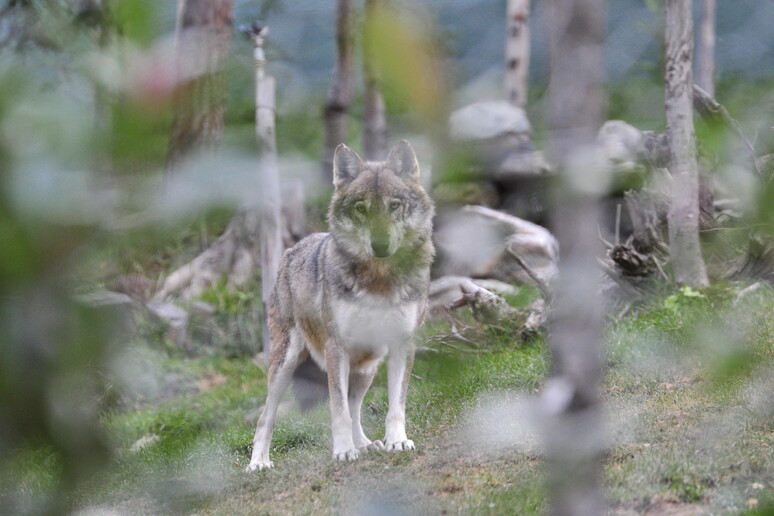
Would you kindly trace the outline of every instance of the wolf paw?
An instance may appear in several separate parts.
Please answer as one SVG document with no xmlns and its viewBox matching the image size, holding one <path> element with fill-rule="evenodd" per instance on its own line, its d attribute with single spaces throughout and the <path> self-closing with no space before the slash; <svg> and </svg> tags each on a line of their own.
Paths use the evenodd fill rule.
<svg viewBox="0 0 774 516">
<path fill-rule="evenodd" d="M 403 441 L 387 442 L 385 446 L 386 451 L 392 452 L 414 450 L 415 446 L 412 440 L 406 440 Z"/>
<path fill-rule="evenodd" d="M 246 468 L 246 472 L 260 471 L 266 469 L 272 469 L 274 466 L 272 461 L 268 460 L 264 461 L 257 461 L 251 462 Z"/>
<path fill-rule="evenodd" d="M 365 445 L 359 447 L 359 451 L 362 453 L 366 453 L 370 451 L 384 451 L 385 447 L 381 440 L 376 440 Z"/>
<path fill-rule="evenodd" d="M 333 458 L 335 461 L 339 461 L 343 462 L 348 461 L 356 461 L 359 457 L 359 451 L 356 449 L 352 449 L 342 452 L 333 452 Z"/>
</svg>

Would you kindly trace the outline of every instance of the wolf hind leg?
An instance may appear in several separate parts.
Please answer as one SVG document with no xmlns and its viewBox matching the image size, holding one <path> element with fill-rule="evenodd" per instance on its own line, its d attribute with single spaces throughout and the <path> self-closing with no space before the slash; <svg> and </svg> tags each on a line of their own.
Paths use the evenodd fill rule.
<svg viewBox="0 0 774 516">
<path fill-rule="evenodd" d="M 268 393 L 264 409 L 257 423 L 256 430 L 253 441 L 253 449 L 250 462 L 246 469 L 248 471 L 260 470 L 274 467 L 269 457 L 269 450 L 276 418 L 277 408 L 292 379 L 293 373 L 300 362 L 302 357 L 303 345 L 302 340 L 295 331 L 280 332 L 272 337 L 272 353 L 268 376 Z"/>
<path fill-rule="evenodd" d="M 379 440 L 371 441 L 364 433 L 361 423 L 361 412 L 363 400 L 374 379 L 377 369 L 375 367 L 362 371 L 351 371 L 349 378 L 349 409 L 352 422 L 352 433 L 355 446 L 363 453 L 373 450 L 383 450 L 385 445 Z"/>
</svg>

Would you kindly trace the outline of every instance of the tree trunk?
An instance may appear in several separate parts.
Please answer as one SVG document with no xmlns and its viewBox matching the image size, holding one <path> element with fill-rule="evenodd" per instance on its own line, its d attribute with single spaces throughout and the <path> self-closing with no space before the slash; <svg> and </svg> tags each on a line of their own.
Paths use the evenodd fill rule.
<svg viewBox="0 0 774 516">
<path fill-rule="evenodd" d="M 698 56 L 697 85 L 707 92 L 710 97 L 714 97 L 715 49 L 716 34 L 715 30 L 716 22 L 716 0 L 702 0 L 702 9 L 701 13 Z"/>
<path fill-rule="evenodd" d="M 667 127 L 670 144 L 670 160 L 669 169 L 672 179 L 668 217 L 670 253 L 675 280 L 679 284 L 702 288 L 709 285 L 702 256 L 699 238 L 699 186 L 692 104 L 693 88 L 692 68 L 693 38 L 692 0 L 666 0 L 665 34 L 666 46 L 665 98 Z"/>
<path fill-rule="evenodd" d="M 517 107 L 524 108 L 527 103 L 529 64 L 530 56 L 530 41 L 529 26 L 530 0 L 508 0 L 507 9 L 505 56 L 506 61 L 505 84 L 506 97 L 509 102 Z"/>
<path fill-rule="evenodd" d="M 351 102 L 354 35 L 354 0 L 338 0 L 337 10 L 336 29 L 337 58 L 331 86 L 328 95 L 328 99 L 324 109 L 324 145 L 322 161 L 323 173 L 328 180 L 332 182 L 332 171 L 333 155 L 336 145 L 347 142 L 347 121 Z"/>
<path fill-rule="evenodd" d="M 258 168 L 262 185 L 261 190 L 260 207 L 256 205 L 243 206 L 231 220 L 226 230 L 213 245 L 193 260 L 170 274 L 154 297 L 154 301 L 165 301 L 173 298 L 190 299 L 200 296 L 206 288 L 210 287 L 226 276 L 228 286 L 232 288 L 243 285 L 251 279 L 258 268 L 259 243 L 263 278 L 263 300 L 267 299 L 272 287 L 282 249 L 279 215 L 280 190 L 278 184 L 278 173 L 274 123 L 274 79 L 263 74 L 265 63 L 262 49 L 256 48 L 256 129 L 260 153 Z M 250 36 L 256 38 L 264 34 L 257 29 Z M 269 342 L 265 332 L 263 342 Z"/>
<path fill-rule="evenodd" d="M 550 499 L 549 513 L 556 516 L 603 515 L 605 504 L 601 489 L 604 446 L 600 438 L 604 428 L 600 394 L 602 367 L 602 309 L 599 294 L 596 258 L 601 252 L 597 229 L 600 217 L 598 202 L 601 192 L 597 184 L 600 172 L 590 168 L 601 162 L 601 151 L 594 146 L 595 136 L 604 119 L 605 110 L 603 44 L 605 29 L 605 0 L 554 0 L 551 4 L 551 49 L 549 95 L 552 157 L 560 172 L 560 185 L 554 193 L 554 232 L 560 247 L 559 272 L 554 291 L 553 321 L 550 327 L 550 345 L 554 373 L 543 390 L 542 407 L 546 415 L 545 434 Z"/>
<path fill-rule="evenodd" d="M 364 54 L 363 64 L 364 68 L 364 116 L 363 139 L 363 150 L 365 159 L 377 161 L 385 159 L 387 154 L 387 128 L 384 99 L 381 93 L 380 83 L 368 57 L 373 53 L 366 50 Z M 364 30 L 372 25 L 372 18 L 374 10 L 382 0 L 366 0 Z M 363 39 L 365 44 L 372 39 L 365 33 Z"/>
<path fill-rule="evenodd" d="M 260 221 L 259 241 L 260 245 L 261 283 L 263 310 L 263 360 L 268 366 L 271 340 L 267 320 L 269 299 L 275 283 L 283 249 L 281 222 L 281 196 L 277 158 L 275 127 L 275 82 L 273 77 L 264 74 L 265 59 L 263 54 L 261 33 L 258 33 L 256 41 L 255 57 L 256 63 L 256 133 L 260 153 L 259 172 L 261 176 Z"/>
<path fill-rule="evenodd" d="M 179 77 L 183 78 L 193 70 L 195 76 L 180 86 L 177 94 L 174 119 L 170 133 L 165 166 L 165 175 L 167 180 L 178 171 L 185 159 L 197 152 L 214 152 L 219 148 L 224 128 L 225 94 L 225 81 L 224 70 L 230 47 L 233 0 L 178 0 L 178 12 L 176 36 L 178 71 Z"/>
</svg>

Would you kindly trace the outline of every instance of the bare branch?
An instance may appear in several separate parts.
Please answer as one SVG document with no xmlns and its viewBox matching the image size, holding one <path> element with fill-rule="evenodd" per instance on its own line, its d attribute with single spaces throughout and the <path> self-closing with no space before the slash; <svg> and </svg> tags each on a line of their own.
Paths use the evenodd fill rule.
<svg viewBox="0 0 774 516">
<path fill-rule="evenodd" d="M 732 117 L 724 106 L 718 103 L 709 93 L 694 83 L 693 88 L 693 106 L 703 119 L 712 123 L 718 123 L 726 127 L 736 136 L 742 145 L 750 168 L 761 180 L 765 179 L 757 164 L 755 152 L 753 145 L 746 137 L 742 131 L 739 122 Z"/>
</svg>

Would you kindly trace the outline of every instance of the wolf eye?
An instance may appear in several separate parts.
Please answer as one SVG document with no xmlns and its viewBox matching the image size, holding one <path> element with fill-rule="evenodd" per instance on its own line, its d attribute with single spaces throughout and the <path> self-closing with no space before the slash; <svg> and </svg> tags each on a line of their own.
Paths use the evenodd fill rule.
<svg viewBox="0 0 774 516">
<path fill-rule="evenodd" d="M 397 200 L 392 200 L 389 205 L 390 211 L 395 211 L 400 208 L 401 204 L 401 202 Z"/>
<path fill-rule="evenodd" d="M 354 208 L 357 213 L 361 214 L 365 214 L 367 210 L 366 211 L 366 206 L 364 202 L 359 202 L 355 204 Z"/>
</svg>

